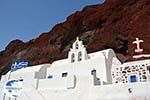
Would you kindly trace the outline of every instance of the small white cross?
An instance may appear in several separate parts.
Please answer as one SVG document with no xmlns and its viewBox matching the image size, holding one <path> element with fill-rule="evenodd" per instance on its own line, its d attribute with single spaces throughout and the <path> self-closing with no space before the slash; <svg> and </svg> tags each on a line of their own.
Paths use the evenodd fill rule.
<svg viewBox="0 0 150 100">
<path fill-rule="evenodd" d="M 76 37 L 76 40 L 79 41 L 79 37 Z"/>
<path fill-rule="evenodd" d="M 134 42 L 132 43 L 137 45 L 137 49 L 136 47 L 135 52 L 139 53 L 144 51 L 143 50 L 143 49 L 140 48 L 140 43 L 145 41 L 141 40 L 138 39 L 140 38 L 136 38 L 136 41 L 132 41 Z"/>
</svg>

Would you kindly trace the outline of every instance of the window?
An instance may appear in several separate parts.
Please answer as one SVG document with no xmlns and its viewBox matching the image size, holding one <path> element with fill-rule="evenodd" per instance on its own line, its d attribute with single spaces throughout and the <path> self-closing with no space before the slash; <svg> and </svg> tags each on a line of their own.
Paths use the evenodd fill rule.
<svg viewBox="0 0 150 100">
<path fill-rule="evenodd" d="M 76 43 L 75 48 L 78 49 L 79 47 L 78 43 Z"/>
<path fill-rule="evenodd" d="M 81 61 L 82 59 L 82 53 L 80 51 L 78 54 L 78 61 Z"/>
<path fill-rule="evenodd" d="M 71 62 L 74 62 L 75 61 L 75 57 L 74 52 L 71 56 Z"/>
<path fill-rule="evenodd" d="M 150 66 L 147 66 L 147 69 L 150 73 Z"/>
<path fill-rule="evenodd" d="M 94 86 L 99 85 L 100 85 L 101 81 L 100 83 L 100 78 L 97 77 L 96 70 L 94 68 L 92 71 L 91 69 L 91 74 L 93 77 L 93 82 Z"/>
<path fill-rule="evenodd" d="M 144 75 L 142 75 L 142 78 L 146 80 L 148 78 Z"/>
<path fill-rule="evenodd" d="M 52 79 L 54 77 L 52 75 L 48 75 L 48 79 Z"/>
<path fill-rule="evenodd" d="M 62 77 L 67 77 L 68 73 L 66 72 L 64 73 L 62 73 Z"/>
<path fill-rule="evenodd" d="M 130 82 L 132 83 L 137 82 L 137 78 L 136 75 L 132 75 L 131 77 L 130 75 Z"/>
<path fill-rule="evenodd" d="M 141 82 L 146 82 L 147 81 L 147 77 L 144 75 L 142 75 L 141 80 Z"/>
<path fill-rule="evenodd" d="M 91 75 L 92 75 L 96 74 L 96 70 L 95 69 L 91 71 Z"/>
<path fill-rule="evenodd" d="M 21 76 L 19 80 L 18 78 L 19 81 L 23 81 L 23 78 Z"/>
</svg>

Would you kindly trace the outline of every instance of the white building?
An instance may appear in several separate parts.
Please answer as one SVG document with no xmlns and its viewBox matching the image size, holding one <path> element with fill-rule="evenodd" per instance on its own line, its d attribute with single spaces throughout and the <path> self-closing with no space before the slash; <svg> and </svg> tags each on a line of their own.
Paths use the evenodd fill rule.
<svg viewBox="0 0 150 100">
<path fill-rule="evenodd" d="M 108 84 L 112 84 L 111 69 L 112 62 L 111 62 L 113 58 L 117 58 L 116 57 L 112 49 L 109 49 L 93 53 L 89 54 L 88 55 L 86 49 L 82 43 L 82 41 L 79 41 L 78 37 L 77 39 L 74 43 L 72 48 L 71 48 L 69 52 L 68 57 L 67 59 L 59 60 L 52 63 L 51 67 L 47 70 L 47 74 L 53 76 L 53 79 L 57 79 L 60 80 L 64 78 L 66 79 L 66 82 L 69 86 L 67 86 L 69 89 L 70 84 L 72 88 L 73 87 L 74 87 L 80 78 L 86 77 L 91 78 L 91 84 L 99 85 Z M 72 83 L 72 86 L 71 84 L 69 83 Z"/>
<path fill-rule="evenodd" d="M 150 60 L 144 60 L 129 62 L 122 64 L 117 58 L 113 50 L 111 49 L 104 50 L 88 54 L 84 46 L 81 41 L 77 38 L 73 45 L 68 54 L 68 58 L 56 61 L 51 64 L 45 64 L 32 67 L 25 68 L 15 71 L 10 74 L 10 72 L 2 76 L 0 84 L 0 100 L 16 100 L 14 99 L 21 100 L 50 100 L 48 99 L 55 100 L 104 100 L 130 100 L 138 98 L 141 98 L 145 100 L 150 100 L 150 92 L 148 92 L 150 88 L 149 83 L 150 85 Z M 19 97 L 13 99 L 7 96 L 3 91 L 3 86 L 8 79 L 14 79 L 23 80 L 23 91 Z"/>
</svg>

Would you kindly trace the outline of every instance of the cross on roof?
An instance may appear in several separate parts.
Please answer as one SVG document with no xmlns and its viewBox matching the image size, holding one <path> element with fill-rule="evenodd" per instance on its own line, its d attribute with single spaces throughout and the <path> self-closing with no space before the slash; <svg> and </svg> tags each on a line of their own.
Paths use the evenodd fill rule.
<svg viewBox="0 0 150 100">
<path fill-rule="evenodd" d="M 134 42 L 132 43 L 137 45 L 137 49 L 136 47 L 135 52 L 139 53 L 144 51 L 143 50 L 143 49 L 140 48 L 140 43 L 145 41 L 141 40 L 138 39 L 140 38 L 136 38 L 136 41 L 132 41 Z"/>
</svg>

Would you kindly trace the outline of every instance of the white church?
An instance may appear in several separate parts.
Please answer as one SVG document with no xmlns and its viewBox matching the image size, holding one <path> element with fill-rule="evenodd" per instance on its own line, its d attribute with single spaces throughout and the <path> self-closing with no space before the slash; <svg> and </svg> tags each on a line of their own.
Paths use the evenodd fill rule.
<svg viewBox="0 0 150 100">
<path fill-rule="evenodd" d="M 78 37 L 73 44 L 68 54 L 68 58 L 60 60 L 55 61 L 51 64 L 45 64 L 23 68 L 13 72 L 9 71 L 7 74 L 2 76 L 0 83 L 0 100 L 150 100 L 150 59 L 146 60 L 139 60 L 125 63 L 121 63 L 116 56 L 115 52 L 111 49 L 108 49 L 88 54 L 86 49 L 82 42 Z M 137 39 L 133 42 L 133 46 L 135 44 L 138 46 L 135 50 L 136 53 L 139 53 L 139 55 L 134 55 L 133 58 L 138 59 L 142 57 L 150 57 L 150 54 L 142 54 L 143 50 L 140 47 L 140 43 L 145 41 Z M 17 80 L 15 81 L 22 85 L 16 85 L 8 87 L 4 86 L 8 84 L 8 80 Z M 10 93 L 5 92 L 11 88 L 12 90 L 16 88 L 15 92 L 9 91 Z"/>
</svg>

